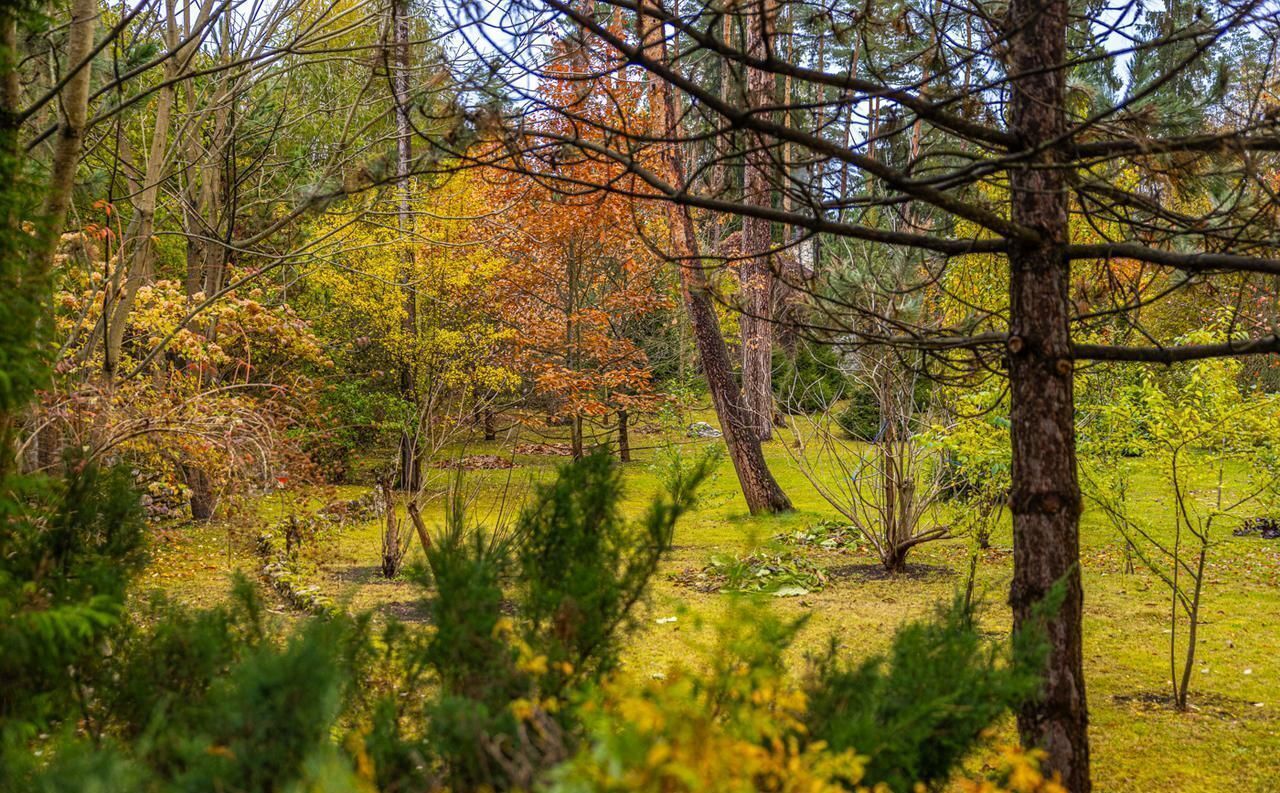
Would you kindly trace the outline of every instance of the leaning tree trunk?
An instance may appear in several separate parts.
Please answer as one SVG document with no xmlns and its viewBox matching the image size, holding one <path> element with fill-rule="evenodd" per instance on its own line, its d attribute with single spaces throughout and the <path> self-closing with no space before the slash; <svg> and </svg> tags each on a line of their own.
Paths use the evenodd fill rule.
<svg viewBox="0 0 1280 793">
<path fill-rule="evenodd" d="M 771 221 L 745 216 L 742 221 L 742 258 L 740 269 L 742 304 L 740 327 L 742 346 L 742 393 L 750 427 L 761 441 L 772 438 L 774 407 L 772 391 L 773 294 L 774 282 L 770 252 L 772 245 Z M 771 205 L 770 175 L 775 169 L 765 136 L 746 136 L 747 148 L 744 178 L 744 202 L 750 206 L 767 207 Z M 767 55 L 767 40 L 773 29 L 774 0 L 764 0 L 752 8 L 747 29 L 746 46 L 748 57 L 763 58 Z M 753 108 L 767 107 L 773 98 L 774 78 L 771 72 L 748 68 L 748 103 Z"/>
<path fill-rule="evenodd" d="M 697 236 L 689 209 L 668 201 L 667 206 L 673 256 L 678 263 L 683 297 L 703 371 L 728 451 L 751 514 L 789 511 L 793 506 L 772 475 L 764 458 L 759 437 L 754 431 L 733 371 L 706 280 Z M 650 86 L 663 111 L 662 132 L 669 141 L 678 135 L 679 121 L 674 95 L 665 81 L 655 78 Z M 678 186 L 686 184 L 684 164 L 675 142 L 662 146 L 662 164 L 667 176 Z M 643 12 L 638 16 L 641 26 L 640 37 L 646 47 L 659 49 L 662 60 L 666 60 L 666 46 L 660 23 L 650 23 Z"/>
<path fill-rule="evenodd" d="M 1016 631 L 1030 627 L 1036 606 L 1055 583 L 1065 579 L 1068 593 L 1060 611 L 1046 619 L 1050 649 L 1042 698 L 1021 708 L 1017 720 L 1023 744 L 1047 750 L 1047 771 L 1059 773 L 1071 793 L 1086 793 L 1091 789 L 1085 689 L 1082 667 L 1082 590 L 1078 565 L 1081 495 L 1077 478 L 1074 427 L 1073 365 L 1070 336 L 1069 263 L 1063 250 L 1068 238 L 1067 198 L 1054 147 L 1042 145 L 1059 138 L 1065 128 L 1064 100 L 1067 0 L 1012 0 L 1008 17 L 1011 128 L 1022 150 L 1041 152 L 1010 173 L 1012 221 L 1035 231 L 1038 238 L 1010 240 L 1010 335 L 1008 340 L 1012 435 L 1012 508 L 1014 528 L 1014 573 L 1010 597 Z"/>
</svg>

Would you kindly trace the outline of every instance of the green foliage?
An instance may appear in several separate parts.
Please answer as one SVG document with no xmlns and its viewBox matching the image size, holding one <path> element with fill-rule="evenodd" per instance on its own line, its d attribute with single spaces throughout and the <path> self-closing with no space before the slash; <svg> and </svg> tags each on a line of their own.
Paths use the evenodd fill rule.
<svg viewBox="0 0 1280 793">
<path fill-rule="evenodd" d="M 21 175 L 24 158 L 15 153 L 16 133 L 0 131 L 0 213 L 5 220 L 0 226 L 0 440 L 4 440 L 11 429 L 8 425 L 10 415 L 25 405 L 37 388 L 47 382 L 49 349 L 46 343 L 50 324 L 39 322 L 48 307 L 51 285 L 48 274 L 31 266 L 29 258 L 38 241 L 14 220 L 31 216 L 32 192 Z M 0 56 L 7 58 L 9 53 L 0 52 Z"/>
<path fill-rule="evenodd" d="M 776 535 L 773 540 L 781 544 L 830 551 L 848 552 L 856 549 L 861 545 L 862 535 L 846 521 L 829 519 L 823 519 L 796 531 Z"/>
<path fill-rule="evenodd" d="M 72 466 L 80 469 L 64 480 L 10 477 L 0 482 L 0 578 L 0 680 L 0 737 L 5 743 L 50 727 L 75 709 L 80 699 L 76 677 L 87 673 L 100 657 L 99 644 L 119 624 L 125 587 L 131 575 L 143 562 L 141 517 L 125 470 L 102 471 L 92 466 Z"/>
<path fill-rule="evenodd" d="M 887 656 L 875 656 L 854 665 L 842 660 L 833 643 L 824 654 L 812 658 L 808 679 L 809 708 L 806 720 L 812 737 L 826 741 L 833 750 L 855 749 L 867 758 L 865 784 L 883 783 L 892 791 L 911 791 L 917 782 L 933 785 L 946 781 L 954 767 L 978 744 L 984 731 L 1009 709 L 1037 695 L 1040 682 L 1039 672 L 1048 647 L 1042 632 L 1028 631 L 1018 636 L 1007 654 L 984 641 L 975 625 L 971 608 L 959 597 L 949 609 L 940 609 L 933 619 L 911 622 L 898 630 Z M 1041 606 L 1045 614 L 1059 607 L 1065 588 L 1060 585 Z"/>
<path fill-rule="evenodd" d="M 787 678 L 783 657 L 803 621 L 784 621 L 754 600 L 734 599 L 725 618 L 715 624 L 715 641 L 701 652 L 697 663 L 673 666 L 665 675 L 616 678 L 592 690 L 584 708 L 585 745 L 570 761 L 554 771 L 547 789 L 561 793 L 703 791 L 771 791 L 831 793 L 853 787 L 861 778 L 861 758 L 853 751 L 832 752 L 809 741 L 804 729 L 805 696 Z"/>
<path fill-rule="evenodd" d="M 683 791 L 766 790 L 791 791 L 882 790 L 903 793 L 945 784 L 961 760 L 982 742 L 984 734 L 1009 708 L 1035 695 L 1046 648 L 1042 632 L 1024 633 L 1008 649 L 987 643 L 973 623 L 971 610 L 960 600 L 930 618 L 910 624 L 899 632 L 889 656 L 850 667 L 833 648 L 813 662 L 803 686 L 789 677 L 785 658 L 803 621 L 782 620 L 757 599 L 735 598 L 715 628 L 715 639 L 694 663 L 675 665 L 663 675 L 618 676 L 593 689 L 583 707 L 584 744 L 571 760 L 552 772 L 549 789 L 566 793 L 597 791 Z M 1011 751 L 1004 765 L 1024 773 L 1011 789 L 1060 790 L 1044 785 L 1032 759 Z M 1043 614 L 1061 605 L 1061 586 L 1044 603 Z M 996 791 L 1002 788 L 975 785 L 972 789 Z"/>
<path fill-rule="evenodd" d="M 421 658 L 441 681 L 440 697 L 428 707 L 426 749 L 437 761 L 450 786 L 461 790 L 478 785 L 513 787 L 523 780 L 511 770 L 513 766 L 540 771 L 562 756 L 563 748 L 557 736 L 570 726 L 571 714 L 560 712 L 560 702 L 587 681 L 615 669 L 622 640 L 663 554 L 669 549 L 675 522 L 693 503 L 695 489 L 709 469 L 713 457 L 670 469 L 665 494 L 653 500 L 639 522 L 627 521 L 619 508 L 622 495 L 620 471 L 605 449 L 561 468 L 556 479 L 542 488 L 521 515 L 513 535 L 495 534 L 467 523 L 460 490 L 455 488 L 445 532 L 427 554 L 428 567 L 419 578 L 435 588 L 429 602 L 436 628 Z M 505 615 L 504 579 L 515 571 L 518 623 Z M 502 762 L 495 746 L 509 747 L 520 759 L 513 764 Z M 540 740 L 530 739 L 525 725 L 536 721 Z"/>
<path fill-rule="evenodd" d="M 853 382 L 843 391 L 847 399 L 840 412 L 835 415 L 836 422 L 851 439 L 872 442 L 881 435 L 884 423 L 882 418 L 880 405 L 874 391 L 864 384 Z M 912 385 L 912 402 L 917 411 L 923 410 L 929 403 L 931 396 L 930 392 L 932 385 L 927 377 L 916 377 Z"/>
<path fill-rule="evenodd" d="M 833 345 L 805 342 L 793 353 L 775 346 L 772 362 L 773 374 L 772 383 L 775 396 L 781 409 L 792 414 L 807 414 L 826 411 L 832 408 L 848 389 L 848 384 L 839 366 L 839 357 Z"/>
<path fill-rule="evenodd" d="M 342 619 L 306 621 L 280 643 L 269 640 L 262 628 L 260 607 L 247 584 L 242 582 L 234 605 L 193 615 L 169 604 L 156 604 L 150 615 L 160 621 L 153 630 L 134 624 L 107 672 L 96 681 L 103 695 L 85 721 L 97 731 L 92 742 L 65 730 L 44 747 L 53 758 L 48 764 L 10 763 L 5 770 L 26 789 L 46 791 L 189 790 L 241 791 L 307 789 L 323 778 L 326 791 L 363 790 L 352 762 L 334 743 L 340 716 L 357 700 L 351 686 L 368 641 L 362 622 Z"/>
<path fill-rule="evenodd" d="M 597 452 L 563 469 L 555 482 L 543 489 L 522 515 L 519 526 L 522 609 L 531 642 L 536 642 L 552 662 L 568 662 L 578 675 L 606 673 L 617 664 L 619 632 L 650 581 L 663 554 L 670 549 L 675 522 L 692 504 L 696 485 L 706 477 L 711 457 L 668 477 L 666 498 L 656 499 L 637 523 L 628 522 L 620 510 L 621 473 L 606 449 Z"/>
<path fill-rule="evenodd" d="M 856 384 L 847 390 L 847 400 L 843 408 L 836 416 L 837 424 L 854 440 L 872 441 L 880 434 L 881 426 L 880 409 L 873 392 L 867 387 Z"/>
<path fill-rule="evenodd" d="M 320 405 L 325 417 L 325 429 L 309 438 L 307 452 L 312 461 L 320 467 L 330 481 L 341 482 L 348 480 L 353 455 L 360 450 L 391 444 L 397 433 L 412 426 L 414 411 L 410 403 L 368 378 L 353 378 L 338 383 L 320 393 Z"/>
<path fill-rule="evenodd" d="M 182 770 L 176 775 L 179 788 L 208 790 L 280 790 L 306 776 L 307 767 L 335 756 L 331 735 L 341 711 L 353 666 L 343 652 L 351 627 L 340 620 L 313 620 L 292 634 L 282 648 L 273 644 L 258 644 L 244 658 L 210 686 L 207 697 L 192 710 L 182 754 Z"/>
<path fill-rule="evenodd" d="M 684 572 L 676 580 L 683 585 L 702 592 L 748 593 L 768 594 L 780 597 L 804 595 L 824 589 L 829 580 L 824 569 L 804 556 L 788 550 L 772 552 L 763 550 L 744 555 L 715 554 L 702 569 Z"/>
<path fill-rule="evenodd" d="M 435 590 L 429 599 L 435 630 L 421 652 L 421 662 L 434 673 L 440 684 L 440 694 L 426 707 L 426 740 L 422 751 L 434 758 L 451 786 L 462 788 L 477 784 L 501 785 L 506 779 L 485 748 L 485 742 L 499 736 L 513 736 L 519 724 L 509 710 L 510 703 L 527 695 L 534 683 L 518 665 L 518 650 L 508 639 L 510 620 L 503 615 L 503 580 L 512 565 L 511 539 L 468 524 L 461 495 L 455 495 L 444 532 L 427 553 L 427 567 L 410 573 Z M 396 746 L 382 749 L 384 754 L 397 754 Z M 387 725 L 387 731 L 394 733 L 399 725 Z"/>
<path fill-rule="evenodd" d="M 947 493 L 964 501 L 981 503 L 1002 502 L 1007 499 L 1012 480 L 1012 449 L 1007 404 L 1003 394 L 987 391 L 959 394 L 954 409 L 957 419 L 948 427 L 933 427 L 931 441 L 945 452 Z"/>
</svg>

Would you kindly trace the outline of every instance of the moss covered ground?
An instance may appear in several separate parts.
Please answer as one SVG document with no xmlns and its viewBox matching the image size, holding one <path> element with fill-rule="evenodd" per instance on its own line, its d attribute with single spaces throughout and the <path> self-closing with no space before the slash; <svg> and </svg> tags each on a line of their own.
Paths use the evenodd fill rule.
<svg viewBox="0 0 1280 793">
<path fill-rule="evenodd" d="M 1087 509 L 1082 526 L 1082 568 L 1086 599 L 1085 652 L 1096 790 L 1150 793 L 1213 791 L 1259 793 L 1280 790 L 1280 541 L 1231 536 L 1232 522 L 1220 525 L 1211 551 L 1189 713 L 1169 706 L 1169 593 L 1159 579 L 1144 570 L 1126 574 L 1122 540 L 1096 509 Z M 781 439 L 766 446 L 771 468 L 795 503 L 795 512 L 771 518 L 747 515 L 730 464 L 724 459 L 704 489 L 699 508 L 679 525 L 673 551 L 656 583 L 625 661 L 637 672 L 656 674 L 688 656 L 701 624 L 723 611 L 729 595 L 696 591 L 678 583 L 680 572 L 702 568 L 714 555 L 731 556 L 769 548 L 774 535 L 800 530 L 836 515 L 794 465 Z M 800 550 L 828 572 L 827 587 L 804 595 L 774 598 L 776 610 L 808 619 L 795 650 L 795 668 L 802 668 L 803 654 L 834 637 L 848 652 L 862 657 L 886 646 L 895 626 L 952 598 L 967 574 L 971 545 L 965 538 L 927 544 L 913 551 L 909 572 L 895 577 L 883 576 L 866 549 L 839 552 Z M 162 588 L 187 602 L 206 604 L 226 595 L 230 569 L 255 570 L 251 541 L 254 519 L 195 528 L 173 528 L 160 534 L 142 589 Z M 315 557 L 314 582 L 344 607 L 414 620 L 422 619 L 421 592 L 415 584 L 380 577 L 380 522 L 347 523 L 324 540 Z M 488 524 L 506 519 L 523 494 L 566 459 L 551 455 L 516 455 L 514 469 L 473 471 L 464 476 L 473 518 Z M 1004 603 L 1011 574 L 1011 538 L 1007 518 L 977 564 L 976 589 L 984 600 L 983 624 L 995 638 L 1008 631 L 1009 621 Z M 626 508 L 638 512 L 658 489 L 664 444 L 675 440 L 687 454 L 718 440 L 692 441 L 676 430 L 639 435 L 634 461 L 626 465 Z M 1134 506 L 1161 531 L 1172 531 L 1171 504 L 1161 470 L 1155 461 L 1131 460 Z M 355 497 L 368 488 L 350 486 L 267 497 L 258 506 L 262 522 L 285 512 L 316 507 L 325 500 Z M 510 444 L 471 442 L 459 453 L 511 455 Z M 423 510 L 429 524 L 438 525 L 444 517 L 439 497 Z M 1245 471 L 1228 470 L 1227 487 L 1244 487 Z M 1205 470 L 1200 486 L 1211 488 L 1216 473 Z"/>
</svg>

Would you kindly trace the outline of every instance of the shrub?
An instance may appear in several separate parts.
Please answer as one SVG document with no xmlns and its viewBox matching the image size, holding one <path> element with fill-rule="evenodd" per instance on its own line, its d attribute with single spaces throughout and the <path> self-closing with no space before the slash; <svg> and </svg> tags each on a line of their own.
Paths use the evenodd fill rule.
<svg viewBox="0 0 1280 793">
<path fill-rule="evenodd" d="M 700 592 L 750 593 L 768 594 L 780 597 L 804 595 L 824 589 L 829 579 L 825 570 L 805 557 L 786 550 L 772 553 L 761 551 L 745 555 L 715 554 L 702 569 L 684 571 L 675 577 L 677 583 Z"/>
<path fill-rule="evenodd" d="M 594 690 L 584 707 L 585 738 L 583 748 L 568 762 L 554 771 L 548 789 L 557 793 L 705 791 L 770 791 L 835 793 L 857 785 L 862 775 L 862 758 L 852 750 L 831 752 L 822 743 L 810 741 L 805 731 L 805 694 L 787 679 L 783 657 L 801 622 L 785 622 L 760 605 L 743 600 L 735 600 L 726 618 L 716 624 L 716 642 L 704 652 L 701 664 L 673 667 L 667 674 L 646 679 L 621 675 Z"/>
<path fill-rule="evenodd" d="M 454 497 L 445 534 L 428 554 L 428 569 L 420 578 L 435 588 L 430 601 L 436 632 L 427 645 L 424 660 L 442 682 L 439 700 L 428 709 L 427 750 L 437 761 L 450 788 L 466 789 L 480 785 L 501 788 L 525 786 L 565 756 L 572 714 L 561 706 L 583 683 L 616 667 L 620 643 L 670 541 L 676 520 L 693 504 L 694 491 L 709 469 L 711 457 L 666 476 L 666 493 L 655 499 L 639 522 L 626 521 L 618 507 L 622 494 L 620 472 L 606 449 L 562 467 L 554 481 L 542 487 L 520 516 L 513 535 L 494 534 L 466 524 L 461 497 Z M 503 580 L 509 572 L 519 572 L 515 590 L 519 623 L 504 615 Z"/>
<path fill-rule="evenodd" d="M 880 436 L 883 426 L 881 409 L 874 391 L 864 384 L 853 382 L 843 391 L 846 397 L 845 405 L 835 417 L 836 422 L 851 439 L 870 442 L 875 440 Z M 914 379 L 912 389 L 912 401 L 917 412 L 922 412 L 929 404 L 933 385 L 928 378 L 923 376 Z"/>
<path fill-rule="evenodd" d="M 825 653 L 811 658 L 806 689 L 810 707 L 805 721 L 812 736 L 825 741 L 835 751 L 854 749 L 867 757 L 864 782 L 873 785 L 883 783 L 892 791 L 910 791 L 917 782 L 932 785 L 946 781 L 959 762 L 979 744 L 983 734 L 1003 713 L 1038 695 L 1041 668 L 1047 646 L 1041 635 L 1029 630 L 1017 635 L 1007 655 L 983 640 L 974 623 L 971 607 L 958 597 L 949 609 L 940 609 L 934 618 L 910 623 L 897 630 L 888 656 L 875 656 L 854 665 L 842 660 L 833 643 Z M 1041 607 L 1045 613 L 1056 610 L 1066 589 L 1060 585 Z"/>
<path fill-rule="evenodd" d="M 144 560 L 141 513 L 125 469 L 101 470 L 91 465 L 68 465 L 73 474 L 64 479 L 10 476 L 0 481 L 0 627 L 0 749 L 0 778 L 3 770 L 3 757 L 13 743 L 65 723 L 73 723 L 81 698 L 78 682 L 102 661 L 101 643 L 120 627 L 126 585 Z"/>
<path fill-rule="evenodd" d="M 854 385 L 847 392 L 847 400 L 843 408 L 836 416 L 836 421 L 843 431 L 852 439 L 864 441 L 872 441 L 879 435 L 881 427 L 880 408 L 871 389 L 860 385 Z"/>
<path fill-rule="evenodd" d="M 805 342 L 794 353 L 781 348 L 775 348 L 772 360 L 772 385 L 777 402 L 781 409 L 790 414 L 806 414 L 822 412 L 831 409 L 847 390 L 847 381 L 840 369 L 839 357 L 833 345 Z"/>
<path fill-rule="evenodd" d="M 900 793 L 939 788 L 1007 708 L 1035 695 L 1040 680 L 1035 672 L 1045 650 L 1041 637 L 1025 634 L 1006 652 L 982 639 L 963 600 L 929 619 L 909 624 L 897 634 L 890 656 L 849 667 L 833 649 L 815 660 L 806 681 L 798 685 L 788 676 L 784 658 L 804 620 L 784 621 L 753 599 L 735 599 L 715 628 L 715 640 L 694 663 L 674 665 L 666 674 L 653 676 L 617 675 L 591 690 L 582 708 L 584 743 L 570 760 L 551 772 L 546 788 L 557 793 L 593 793 L 597 791 L 808 791 L 871 790 Z M 964 784 L 967 791 L 997 793 L 1008 787 L 1028 793 L 1063 793 L 1061 787 L 1044 780 L 1038 769 L 1038 755 L 1013 749 L 1002 753 L 994 780 Z"/>
</svg>

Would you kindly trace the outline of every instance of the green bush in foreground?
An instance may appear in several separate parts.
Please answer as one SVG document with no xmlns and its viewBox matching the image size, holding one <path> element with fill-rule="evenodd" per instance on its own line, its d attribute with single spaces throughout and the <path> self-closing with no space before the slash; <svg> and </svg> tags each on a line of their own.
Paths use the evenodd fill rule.
<svg viewBox="0 0 1280 793">
<path fill-rule="evenodd" d="M 125 584 L 141 562 L 140 525 L 125 482 L 119 475 L 82 471 L 42 500 L 4 490 L 9 531 L 0 563 L 0 668 L 12 674 L 0 700 L 0 776 L 14 789 L 38 791 L 129 791 L 684 790 L 835 790 L 880 783 L 895 791 L 944 781 L 994 720 L 1035 690 L 1038 644 L 1026 636 L 1009 652 L 983 641 L 962 604 L 901 630 L 888 657 L 850 666 L 833 647 L 799 683 L 781 661 L 800 623 L 783 621 L 753 600 L 736 603 L 697 667 L 675 666 L 663 677 L 634 678 L 619 663 L 621 645 L 680 515 L 690 507 L 708 463 L 678 466 L 640 520 L 627 520 L 619 508 L 622 482 L 603 452 L 567 466 L 531 502 L 511 532 L 495 534 L 468 523 L 459 497 L 419 576 L 431 608 L 430 628 L 392 624 L 377 632 L 367 617 L 309 618 L 287 627 L 272 622 L 247 582 L 239 582 L 228 604 L 198 612 L 158 600 L 123 614 Z"/>
</svg>

